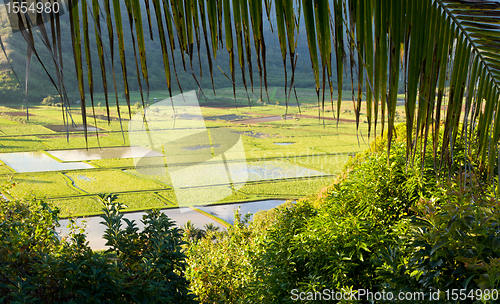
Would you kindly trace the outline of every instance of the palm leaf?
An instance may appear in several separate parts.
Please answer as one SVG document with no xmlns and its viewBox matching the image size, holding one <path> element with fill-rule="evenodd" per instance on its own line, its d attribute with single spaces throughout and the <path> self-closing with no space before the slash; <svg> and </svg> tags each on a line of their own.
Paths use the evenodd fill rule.
<svg viewBox="0 0 500 304">
<path fill-rule="evenodd" d="M 73 52 L 77 75 L 78 84 L 79 88 L 81 101 L 82 117 L 84 129 L 85 136 L 87 137 L 87 119 L 85 103 L 85 92 L 83 74 L 81 42 L 80 24 L 79 15 L 78 2 L 70 2 L 69 7 L 70 12 L 71 36 L 73 47 Z"/>
<path fill-rule="evenodd" d="M 146 52 L 145 42 L 144 37 L 142 17 L 141 12 L 139 0 L 132 0 L 131 2 L 132 6 L 137 38 L 138 47 L 141 65 L 142 75 L 147 87 L 147 93 L 149 97 L 149 79 L 147 67 Z M 151 24 L 149 6 L 146 6 L 147 10 L 148 22 L 151 29 Z M 149 3 L 149 0 L 144 2 Z M 141 93 L 142 96 L 142 90 Z"/>
<path fill-rule="evenodd" d="M 110 123 L 109 102 L 108 91 L 108 87 L 106 73 L 106 67 L 104 59 L 104 53 L 102 36 L 101 32 L 100 7 L 98 0 L 92 0 L 92 9 L 94 25 L 94 29 L 95 33 L 97 50 L 99 59 L 104 94 L 106 107 L 107 111 L 107 115 L 108 123 Z"/>
<path fill-rule="evenodd" d="M 163 25 L 163 21 L 160 0 L 153 0 L 153 5 L 159 32 L 160 41 L 162 50 L 163 61 L 164 63 L 165 77 L 167 82 L 167 86 L 169 90 L 169 95 L 172 96 L 171 87 L 171 81 L 170 64 L 168 54 L 167 43 L 165 35 L 165 30 Z"/>
<path fill-rule="evenodd" d="M 124 84 L 124 92 L 127 104 L 129 111 L 129 117 L 131 117 L 130 102 L 130 96 L 128 80 L 126 59 L 125 54 L 124 35 L 121 13 L 120 0 L 112 0 L 113 10 L 114 11 L 116 31 L 118 42 L 120 59 Z M 116 100 L 117 104 L 118 114 L 121 122 L 121 116 L 119 108 L 118 99 Z M 109 19 L 112 16 L 108 16 Z"/>
<path fill-rule="evenodd" d="M 92 109 L 92 113 L 94 118 L 94 124 L 97 125 L 97 121 L 95 112 L 94 101 L 94 85 L 92 63 L 90 47 L 90 41 L 88 23 L 88 10 L 86 1 L 82 1 L 82 11 L 84 43 L 85 54 L 87 65 L 88 86 L 91 102 Z M 99 134 L 96 128 L 96 134 L 98 143 L 100 146 L 99 139 Z"/>
<path fill-rule="evenodd" d="M 137 81 L 143 107 L 145 108 L 145 104 L 143 92 L 143 88 L 141 78 L 141 74 L 139 70 L 139 62 L 137 59 L 137 47 L 135 43 L 136 40 L 138 41 L 138 44 L 140 44 L 139 39 L 140 41 L 139 37 L 136 38 L 133 30 L 136 20 L 134 16 L 134 4 L 130 1 L 132 0 L 126 0 L 125 3 L 127 10 L 129 20 L 129 24 L 130 32 L 132 39 L 133 43 L 132 43 L 134 54 L 134 58 L 136 58 L 135 63 Z M 141 56 L 141 64 L 142 66 L 142 61 L 143 59 Z M 147 69 L 146 71 L 146 76 L 147 74 Z M 145 62 L 145 58 L 144 56 L 144 60 Z M 149 94 L 149 90 L 148 88 L 148 92 Z"/>
<path fill-rule="evenodd" d="M 236 50 L 246 87 L 245 65 L 249 67 L 251 82 L 252 78 L 251 30 L 261 83 L 267 91 L 266 46 L 264 39 L 264 10 L 272 30 L 271 15 L 275 14 L 276 26 L 285 72 L 288 53 L 292 69 L 291 91 L 294 76 L 296 37 L 298 33 L 297 21 L 303 13 L 319 104 L 320 70 L 323 78 L 321 85 L 324 97 L 326 81 L 331 85 L 332 69 L 332 44 L 335 51 L 336 72 L 338 89 L 337 113 L 341 107 L 345 45 L 349 47 L 351 74 L 356 71 L 358 81 L 357 100 L 353 100 L 358 122 L 362 104 L 365 100 L 370 133 L 373 124 L 376 133 L 377 123 L 388 124 L 388 154 L 394 130 L 398 91 L 404 87 L 407 130 L 408 161 L 421 151 L 416 151 L 417 143 L 422 142 L 425 148 L 430 133 L 435 157 L 447 165 L 453 161 L 453 147 L 459 135 L 468 136 L 471 144 L 473 136 L 478 145 L 477 154 L 469 157 L 478 157 L 491 174 L 497 155 L 496 147 L 500 134 L 500 108 L 498 100 L 500 93 L 500 34 L 500 3 L 493 1 L 452 0 L 392 1 L 358 0 L 333 0 L 333 14 L 328 0 L 302 0 L 298 6 L 291 0 L 264 1 L 218 0 L 162 0 L 163 11 L 159 0 L 152 0 L 160 36 L 167 86 L 171 90 L 170 71 L 170 60 L 176 73 L 174 50 L 176 36 L 185 70 L 185 55 L 192 62 L 195 37 L 199 51 L 201 30 L 203 30 L 207 52 L 211 58 L 209 39 L 215 59 L 219 46 L 225 46 L 230 58 L 231 79 L 235 96 L 234 59 Z M 113 11 L 112 15 L 109 0 L 104 1 L 110 44 L 111 61 L 113 66 L 113 39 L 117 35 L 127 103 L 130 107 L 121 13 L 123 9 L 118 0 L 112 0 Z M 131 27 L 136 26 L 135 34 L 139 54 L 136 58 L 136 65 L 140 64 L 142 78 L 148 83 L 145 38 L 139 0 L 126 0 Z M 80 16 L 72 10 L 72 32 L 75 60 L 82 98 L 84 90 L 81 74 L 82 66 L 78 61 L 80 41 Z M 439 125 L 444 122 L 444 143 L 438 148 Z M 145 8 L 151 33 L 151 22 L 149 0 L 145 0 Z M 93 14 L 99 18 L 97 1 L 93 0 Z M 36 56 L 36 50 L 25 29 L 24 37 L 32 47 Z M 97 42 L 99 53 L 102 59 L 102 44 Z M 101 73 L 105 79 L 104 66 L 101 61 Z M 89 30 L 83 25 L 84 39 Z M 170 59 L 167 50 L 167 40 L 170 46 Z M 343 42 L 346 33 L 350 43 Z M 460 134 L 461 122 L 466 124 Z M 365 81 L 367 89 L 363 99 Z M 405 83 L 400 84 L 400 78 L 405 79 Z M 100 32 L 98 23 L 94 29 Z M 212 80 L 212 65 L 209 59 Z"/>
</svg>

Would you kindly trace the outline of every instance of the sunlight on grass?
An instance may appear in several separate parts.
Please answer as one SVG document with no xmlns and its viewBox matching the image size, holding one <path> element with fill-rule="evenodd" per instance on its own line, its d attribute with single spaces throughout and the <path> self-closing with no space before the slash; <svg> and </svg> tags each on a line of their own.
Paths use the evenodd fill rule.
<svg viewBox="0 0 500 304">
<path fill-rule="evenodd" d="M 367 149 L 374 134 L 368 139 L 368 124 L 362 121 L 356 126 L 350 92 L 344 91 L 339 124 L 331 118 L 336 114 L 336 94 L 334 94 L 334 112 L 330 107 L 328 94 L 324 112 L 320 112 L 325 119 L 318 120 L 318 104 L 315 90 L 297 89 L 302 116 L 297 116 L 299 112 L 293 93 L 287 109 L 285 104 L 284 89 L 279 87 L 269 87 L 271 100 L 258 101 L 252 96 L 251 108 L 248 106 L 247 93 L 243 88 L 236 88 L 237 100 L 235 104 L 232 88 L 217 89 L 217 97 L 210 91 L 205 92 L 209 101 L 203 98 L 199 100 L 207 128 L 229 128 L 242 137 L 248 164 L 279 162 L 300 166 L 303 170 L 312 169 L 328 174 L 338 174 L 349 159 L 350 155 Z M 78 196 L 84 193 L 118 193 L 120 199 L 132 209 L 159 207 L 173 206 L 177 204 L 176 195 L 171 187 L 172 183 L 169 175 L 149 175 L 136 170 L 133 158 L 92 160 L 87 162 L 99 168 L 85 171 L 69 170 L 65 173 L 68 178 L 57 172 L 13 174 L 17 185 L 10 191 L 16 197 L 35 195 L 40 198 L 46 196 L 54 198 L 72 196 L 76 197 L 60 199 L 59 206 L 64 207 L 65 213 L 94 213 L 100 210 L 99 202 L 90 197 L 81 198 L 85 203 L 80 205 Z M 95 108 L 95 117 L 89 117 L 88 124 L 102 128 L 97 132 L 89 132 L 86 139 L 83 131 L 74 131 L 67 134 L 62 130 L 56 132 L 44 126 L 63 126 L 60 108 L 47 106 L 31 106 L 29 112 L 31 116 L 28 122 L 18 108 L 1 107 L 0 112 L 6 113 L 0 116 L 0 153 L 26 151 L 60 150 L 105 147 L 120 147 L 130 145 L 128 134 L 129 121 L 128 108 L 123 97 L 119 96 L 122 121 L 120 125 L 116 108 L 110 108 L 110 123 L 104 106 L 104 95 L 100 93 L 94 95 L 96 105 L 101 101 L 101 106 Z M 242 201 L 264 196 L 297 197 L 316 191 L 332 181 L 331 177 L 255 183 L 245 185 L 242 193 L 235 192 L 221 202 Z M 286 112 L 290 117 L 285 120 L 281 119 L 253 124 L 244 124 L 241 120 L 270 116 L 280 117 Z M 154 103 L 168 98 L 168 91 L 157 91 L 150 94 L 149 104 L 153 109 Z M 132 115 L 143 109 L 134 103 L 142 104 L 139 92 L 131 91 Z M 194 190 L 193 195 L 199 197 L 201 202 L 210 197 L 211 186 Z M 81 108 L 73 107 L 71 111 L 74 122 L 81 128 Z M 0 173 L 6 181 L 11 172 L 7 166 L 1 166 Z M 133 193 L 144 189 L 148 193 Z M 276 145 L 284 142 L 291 144 L 285 145 Z M 193 180 L 200 178 L 192 175 Z M 87 113 L 93 113 L 90 107 Z"/>
</svg>

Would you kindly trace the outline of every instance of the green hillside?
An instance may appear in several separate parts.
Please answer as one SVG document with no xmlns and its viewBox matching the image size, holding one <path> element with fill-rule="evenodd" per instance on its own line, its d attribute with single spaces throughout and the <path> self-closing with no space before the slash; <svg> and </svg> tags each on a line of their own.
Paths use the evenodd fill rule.
<svg viewBox="0 0 500 304">
<path fill-rule="evenodd" d="M 13 33 L 5 14 L 3 6 L 0 10 L 0 34 L 7 51 L 11 63 L 21 82 L 19 86 L 3 53 L 0 56 L 0 103 L 14 106 L 22 103 L 24 99 L 24 86 L 25 78 L 27 45 L 20 32 Z M 154 24 L 153 41 L 149 40 L 149 27 L 145 23 L 146 35 L 146 49 L 150 86 L 150 90 L 166 90 L 166 82 L 159 35 Z M 69 17 L 66 13 L 60 20 L 63 29 L 61 33 L 63 44 L 62 48 L 63 58 L 64 76 L 67 92 L 71 100 L 79 100 L 74 66 L 73 51 L 69 42 L 71 38 L 69 30 Z M 269 86 L 284 86 L 285 82 L 283 64 L 277 35 L 268 28 L 266 38 L 266 55 L 268 82 Z M 28 88 L 29 93 L 28 98 L 30 104 L 39 104 L 46 96 L 58 94 L 50 79 L 34 55 L 31 64 Z M 309 88 L 314 88 L 314 79 L 307 47 L 305 29 L 300 34 L 297 49 L 298 58 L 295 79 L 296 87 Z M 217 50 L 217 58 L 213 63 L 215 88 L 231 87 L 231 83 L 218 67 L 230 76 L 229 57 L 227 52 L 225 48 Z M 123 17 L 125 33 L 125 53 L 129 63 L 127 70 L 131 92 L 139 89 L 136 72 L 135 64 L 130 64 L 133 60 L 134 53 L 133 46 L 127 19 Z M 199 57 L 204 76 L 200 79 L 200 64 L 199 60 L 193 60 L 192 65 L 193 71 L 200 82 L 203 89 L 211 90 L 212 86 L 207 59 L 207 54 L 203 37 L 201 37 Z M 190 61 L 186 60 L 186 68 L 187 72 L 183 69 L 182 56 L 175 54 L 177 74 L 183 90 L 196 89 L 197 85 L 192 76 Z M 95 38 L 91 31 L 90 42 L 95 88 L 95 92 L 103 92 L 103 87 Z M 109 37 L 106 31 L 105 22 L 102 22 L 108 85 L 110 92 L 113 87 L 113 80 L 111 70 L 111 57 L 109 45 Z M 124 91 L 118 51 L 118 46 L 115 33 L 114 42 L 115 54 L 114 58 L 118 92 Z M 39 47 L 40 57 L 44 63 L 55 81 L 57 81 L 53 61 L 46 48 Z M 253 52 L 253 76 L 255 88 L 260 86 L 259 75 L 257 67 L 255 52 Z M 236 86 L 243 87 L 241 72 L 236 57 Z M 34 29 L 35 45 L 43 45 L 38 29 Z M 178 90 L 176 78 L 172 75 L 172 85 L 174 90 Z M 288 61 L 288 85 L 291 78 L 291 67 Z M 248 72 L 248 67 L 245 67 L 247 82 L 250 90 L 250 82 Z M 89 19 L 89 28 L 93 27 L 93 21 Z M 195 58 L 198 58 L 197 49 L 195 44 Z M 46 24 L 48 31 L 51 25 Z M 175 71 L 171 63 L 172 73 Z M 86 80 L 88 75 L 83 75 Z M 333 80 L 336 89 L 335 78 Z"/>
</svg>

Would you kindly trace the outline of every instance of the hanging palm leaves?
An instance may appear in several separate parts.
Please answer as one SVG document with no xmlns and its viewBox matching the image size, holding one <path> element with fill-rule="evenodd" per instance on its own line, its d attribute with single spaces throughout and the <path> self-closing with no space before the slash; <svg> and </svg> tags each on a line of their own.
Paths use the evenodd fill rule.
<svg viewBox="0 0 500 304">
<path fill-rule="evenodd" d="M 95 19 L 94 26 L 101 65 L 102 80 L 106 86 L 106 69 L 102 59 L 110 56 L 112 64 L 114 56 L 113 44 L 116 33 L 126 98 L 129 105 L 129 85 L 127 75 L 127 62 L 124 52 L 124 28 L 121 15 L 125 11 L 129 17 L 131 33 L 136 38 L 138 81 L 140 86 L 143 81 L 149 89 L 144 28 L 149 27 L 151 39 L 154 25 L 158 28 L 168 89 L 171 89 L 171 66 L 176 76 L 174 48 L 179 47 L 185 71 L 187 57 L 192 68 L 194 40 L 199 51 L 202 37 L 208 56 L 210 74 L 213 82 L 212 53 L 215 59 L 219 49 L 225 48 L 229 52 L 231 80 L 235 89 L 235 58 L 236 56 L 247 88 L 245 70 L 247 66 L 253 90 L 251 43 L 253 44 L 261 85 L 267 88 L 266 49 L 263 32 L 265 25 L 277 30 L 285 72 L 284 84 L 291 83 L 289 90 L 293 88 L 297 38 L 299 29 L 298 22 L 303 15 L 318 98 L 323 91 L 321 107 L 325 107 L 324 93 L 327 82 L 333 97 L 331 78 L 335 75 L 339 91 L 337 103 L 337 118 L 342 101 L 343 69 L 346 61 L 358 79 L 357 96 L 353 97 L 358 125 L 362 106 L 366 107 L 369 131 L 379 123 L 387 124 L 389 150 L 395 122 L 398 91 L 404 87 L 407 130 L 408 161 L 417 153 L 425 153 L 425 148 L 431 139 L 437 165 L 453 162 L 453 145 L 459 135 L 476 140 L 479 148 L 472 157 L 479 157 L 485 168 L 492 170 L 495 165 L 500 128 L 500 54 L 500 3 L 496 1 L 446 0 L 396 0 L 388 1 L 366 0 L 290 0 L 268 1 L 212 0 L 151 0 L 156 23 L 152 23 L 150 0 L 126 0 L 123 7 L 118 0 L 109 1 L 85 0 L 81 6 L 74 0 L 69 2 L 75 58 L 82 99 L 82 114 L 86 116 L 82 68 L 81 30 L 88 54 L 88 27 L 85 20 L 88 12 Z M 110 49 L 102 48 L 101 21 L 107 23 L 110 40 Z M 445 125 L 443 145 L 437 146 L 440 123 Z M 287 54 L 292 68 L 290 83 L 286 69 Z M 26 26 L 20 26 L 29 44 L 31 40 Z M 336 63 L 337 71 L 333 71 L 332 62 Z M 90 56 L 86 55 L 85 59 L 89 65 Z M 416 151 L 417 147 L 425 147 L 420 151 Z M 264 10 L 268 21 L 264 21 Z M 333 48 L 335 59 L 331 58 Z"/>
</svg>

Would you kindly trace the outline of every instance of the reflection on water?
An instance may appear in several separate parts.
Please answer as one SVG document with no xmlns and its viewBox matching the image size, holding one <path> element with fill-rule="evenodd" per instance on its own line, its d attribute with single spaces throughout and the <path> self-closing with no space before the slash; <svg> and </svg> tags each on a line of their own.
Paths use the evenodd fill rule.
<svg viewBox="0 0 500 304">
<path fill-rule="evenodd" d="M 292 178 L 300 178 L 304 177 L 321 176 L 326 174 L 323 172 L 306 168 L 298 165 L 286 162 L 280 161 L 259 161 L 257 162 L 251 162 L 247 164 L 247 170 L 246 174 L 248 174 L 248 181 L 255 181 L 268 180 Z M 237 166 L 233 166 L 233 174 L 245 174 L 241 171 L 246 169 L 242 168 L 237 172 Z"/>
<path fill-rule="evenodd" d="M 269 210 L 285 202 L 285 200 L 263 200 L 254 202 L 242 203 L 235 203 L 215 206 L 197 207 L 200 209 L 222 219 L 231 224 L 234 222 L 234 211 L 240 206 L 240 213 L 243 215 L 249 212 L 253 214 L 260 210 Z M 222 229 L 224 226 L 218 222 L 198 212 L 193 211 L 189 208 L 177 208 L 173 209 L 165 209 L 160 211 L 176 222 L 177 226 L 183 226 L 189 219 L 196 227 L 201 228 L 206 224 L 211 223 Z M 77 226 L 82 226 L 82 222 L 85 221 L 86 225 L 85 231 L 89 245 L 94 250 L 108 249 L 105 245 L 106 241 L 102 237 L 106 228 L 103 224 L 99 224 L 104 220 L 99 216 L 92 216 L 84 219 L 80 218 L 76 219 Z M 124 218 L 135 221 L 140 231 L 145 227 L 141 221 L 146 212 L 133 212 L 124 214 Z M 69 228 L 67 228 L 69 221 L 67 218 L 59 221 L 61 226 L 56 230 L 63 236 L 69 234 Z M 127 224 L 122 220 L 122 228 Z"/>
<path fill-rule="evenodd" d="M 190 146 L 181 148 L 181 149 L 186 150 L 199 150 L 203 149 L 218 148 L 221 146 L 219 145 L 196 145 L 194 146 Z"/>
<path fill-rule="evenodd" d="M 19 173 L 67 170 L 90 169 L 95 167 L 80 161 L 89 160 L 107 159 L 118 158 L 132 158 L 137 157 L 146 159 L 152 157 L 163 157 L 163 154 L 157 152 L 143 147 L 113 147 L 109 148 L 103 148 L 63 150 L 46 151 L 57 159 L 52 158 L 46 154 L 40 151 L 30 152 L 26 152 L 4 153 L 0 154 L 0 159 L 7 165 Z M 62 162 L 55 159 L 61 160 Z"/>
<path fill-rule="evenodd" d="M 276 207 L 286 202 L 285 200 L 264 200 L 260 201 L 251 202 L 243 203 L 236 203 L 220 205 L 212 206 L 196 207 L 199 209 L 215 216 L 231 224 L 235 223 L 234 222 L 234 211 L 240 207 L 240 213 L 242 216 L 248 213 L 254 214 L 260 210 L 268 210 Z"/>
<path fill-rule="evenodd" d="M 275 142 L 272 144 L 277 145 L 291 145 L 295 143 L 293 142 Z"/>
<path fill-rule="evenodd" d="M 104 159 L 123 158 L 146 157 L 154 157 L 163 156 L 162 154 L 144 147 L 131 146 L 133 147 L 118 147 L 102 148 L 82 149 L 66 150 L 62 150 L 46 151 L 61 160 L 66 161 L 72 161 L 95 160 Z"/>
<path fill-rule="evenodd" d="M 58 132 L 70 132 L 83 131 L 86 129 L 82 126 L 81 126 L 61 125 L 45 125 L 45 127 L 53 131 Z M 88 125 L 87 127 L 87 131 L 95 132 L 96 131 L 101 131 L 102 129 L 92 126 Z"/>
<path fill-rule="evenodd" d="M 194 211 L 188 208 L 177 208 L 173 209 L 168 209 L 160 211 L 168 216 L 168 217 L 176 222 L 177 226 L 183 226 L 189 220 L 194 223 L 197 227 L 201 228 L 206 224 L 211 223 L 220 228 L 220 229 L 224 228 L 221 224 L 202 214 Z M 82 226 L 82 221 L 86 221 L 86 227 L 85 232 L 87 235 L 87 241 L 89 241 L 89 246 L 94 250 L 108 249 L 105 245 L 106 240 L 102 238 L 106 229 L 104 225 L 99 223 L 104 220 L 99 216 L 92 216 L 84 219 L 80 218 L 76 219 L 77 226 Z M 144 212 L 133 212 L 124 214 L 124 218 L 131 220 L 134 220 L 140 230 L 141 230 L 145 227 L 141 221 L 143 216 L 147 214 Z M 61 226 L 56 230 L 63 236 L 68 234 L 69 232 L 68 226 L 69 220 L 65 219 L 59 221 Z M 126 226 L 126 222 L 122 220 L 122 227 Z"/>
<path fill-rule="evenodd" d="M 85 175 L 78 175 L 77 178 L 81 180 L 82 180 L 89 182 L 94 181 L 97 179 L 93 177 L 91 178 L 90 178 Z M 68 178 L 72 179 L 69 177 L 68 177 Z"/>
<path fill-rule="evenodd" d="M 89 164 L 76 162 L 72 163 L 63 163 L 56 160 L 41 152 L 17 152 L 15 153 L 6 153 L 0 154 L 0 158 L 5 164 L 13 169 L 18 173 L 31 172 L 55 171 L 64 170 L 87 169 L 95 168 Z"/>
<path fill-rule="evenodd" d="M 323 172 L 307 168 L 287 162 L 281 161 L 258 161 L 256 162 L 230 162 L 228 166 L 228 170 L 234 184 L 243 184 L 249 181 L 257 181 L 283 179 L 314 177 L 328 175 Z M 202 186 L 204 187 L 218 185 L 222 184 L 216 177 L 221 174 L 214 165 L 208 162 L 196 166 L 197 174 L 185 174 L 177 176 L 176 182 L 179 188 L 185 189 Z M 169 172 L 175 172 L 176 166 L 169 166 Z"/>
</svg>

